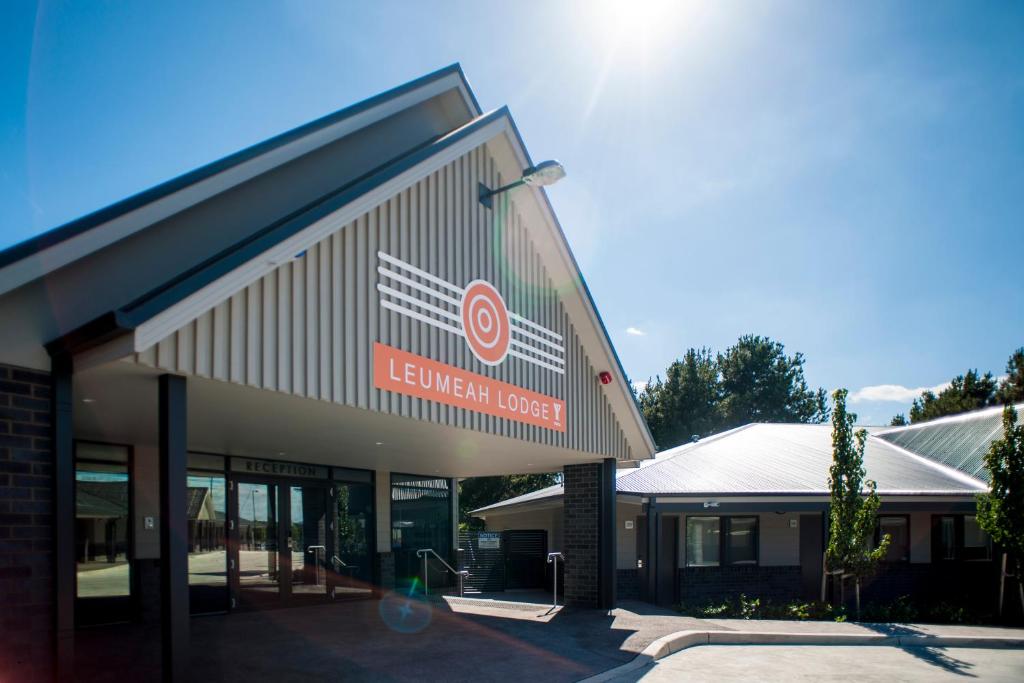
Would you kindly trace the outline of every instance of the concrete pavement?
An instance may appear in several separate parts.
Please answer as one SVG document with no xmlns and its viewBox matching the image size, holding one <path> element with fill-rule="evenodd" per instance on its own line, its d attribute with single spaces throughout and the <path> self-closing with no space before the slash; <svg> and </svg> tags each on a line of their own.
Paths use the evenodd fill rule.
<svg viewBox="0 0 1024 683">
<path fill-rule="evenodd" d="M 962 681 L 966 678 L 1009 683 L 1024 680 L 1024 651 L 1012 649 L 997 649 L 865 646 L 857 647 L 823 646 L 765 646 L 707 645 L 682 651 L 615 679 L 616 683 L 665 683 L 684 679 L 689 682 L 752 681 L 776 681 L 788 683 L 856 680 L 860 683 L 886 683 L 897 680 L 927 683 L 946 681 Z"/>
</svg>

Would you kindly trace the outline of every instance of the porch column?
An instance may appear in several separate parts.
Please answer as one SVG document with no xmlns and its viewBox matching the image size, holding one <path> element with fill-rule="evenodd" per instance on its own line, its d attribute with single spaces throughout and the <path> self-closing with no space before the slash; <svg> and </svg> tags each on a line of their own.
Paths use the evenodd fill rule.
<svg viewBox="0 0 1024 683">
<path fill-rule="evenodd" d="M 53 475 L 55 543 L 54 566 L 56 604 L 56 672 L 58 681 L 70 681 L 74 679 L 75 607 L 76 581 L 75 526 L 75 500 L 74 496 L 75 476 L 73 421 L 73 363 L 70 353 L 60 353 L 51 358 L 53 453 Z"/>
<path fill-rule="evenodd" d="M 187 679 L 189 627 L 188 559 L 186 502 L 187 496 L 187 404 L 186 381 L 184 377 L 164 374 L 159 377 L 159 435 L 161 562 L 161 608 L 162 660 L 165 681 L 179 682 Z"/>
<path fill-rule="evenodd" d="M 617 528 L 616 523 L 616 473 L 617 463 L 614 458 L 606 458 L 601 464 L 601 471 L 599 501 L 599 603 L 600 609 L 614 609 L 616 601 L 616 574 L 617 570 L 616 553 Z"/>
<path fill-rule="evenodd" d="M 564 521 L 563 552 L 565 557 L 564 570 L 564 598 L 567 605 L 607 609 L 615 606 L 615 459 L 608 459 L 599 463 L 564 466 Z"/>
<path fill-rule="evenodd" d="M 661 515 L 657 508 L 656 499 L 652 496 L 647 507 L 646 534 L 647 559 L 646 576 L 647 581 L 646 590 L 647 601 L 656 604 L 658 599 L 657 593 L 658 561 L 659 552 L 658 541 L 660 537 Z"/>
</svg>

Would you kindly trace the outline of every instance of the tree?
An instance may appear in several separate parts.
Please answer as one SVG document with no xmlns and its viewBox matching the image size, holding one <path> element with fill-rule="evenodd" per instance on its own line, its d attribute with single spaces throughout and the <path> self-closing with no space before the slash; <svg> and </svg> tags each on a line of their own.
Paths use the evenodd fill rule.
<svg viewBox="0 0 1024 683">
<path fill-rule="evenodd" d="M 890 426 L 906 426 L 908 423 L 906 418 L 903 413 L 899 413 L 892 418 L 890 422 Z"/>
<path fill-rule="evenodd" d="M 1022 608 L 1024 611 L 1024 426 L 1017 426 L 1017 412 L 1012 406 L 1005 406 L 1003 413 L 1003 438 L 992 443 L 984 461 L 991 477 L 989 493 L 979 495 L 977 502 L 977 519 L 980 527 L 987 532 L 995 543 L 1003 548 L 1006 554 L 1012 561 Z M 1000 593 L 1000 611 L 1002 606 Z"/>
<path fill-rule="evenodd" d="M 803 422 L 820 423 L 828 420 L 829 411 L 825 390 L 820 388 L 816 391 L 809 389 L 803 373 L 804 356 L 799 352 L 791 356 L 786 355 L 782 344 L 765 337 L 745 335 L 718 357 L 723 398 L 724 427 L 730 428 L 753 422 Z"/>
<path fill-rule="evenodd" d="M 980 374 L 975 369 L 954 378 L 948 387 L 940 391 L 937 396 L 931 391 L 924 391 L 920 398 L 914 400 L 910 413 L 911 424 L 933 419 L 946 415 L 956 414 L 995 405 L 997 384 L 991 373 Z"/>
<path fill-rule="evenodd" d="M 833 461 L 830 471 L 830 529 L 825 558 L 827 573 L 839 576 L 841 602 L 845 604 L 844 579 L 851 577 L 855 579 L 857 618 L 860 614 L 860 586 L 862 579 L 873 573 L 879 560 L 885 555 L 890 541 L 889 534 L 883 535 L 877 548 L 871 549 L 880 502 L 874 481 L 865 479 L 866 472 L 863 465 L 863 457 L 867 436 L 866 430 L 862 429 L 852 432 L 857 416 L 846 411 L 847 389 L 838 389 L 833 395 L 832 425 Z"/>
<path fill-rule="evenodd" d="M 669 448 L 690 441 L 693 435 L 703 437 L 718 431 L 722 423 L 720 409 L 721 397 L 716 360 L 712 352 L 706 348 L 696 349 L 690 348 L 681 360 L 676 360 L 668 367 L 664 381 L 659 377 L 648 385 L 638 397 L 641 409 L 656 442 L 660 448 Z"/>
<path fill-rule="evenodd" d="M 561 477 L 561 473 L 543 473 L 469 478 L 459 483 L 459 512 L 460 522 L 473 526 L 478 524 L 479 520 L 471 519 L 468 513 L 473 510 L 517 496 L 557 484 Z"/>
<path fill-rule="evenodd" d="M 996 400 L 1003 405 L 1018 403 L 1024 401 L 1024 346 L 1013 352 L 1007 362 L 1006 369 L 1007 376 L 1002 381 L 998 390 Z"/>
</svg>

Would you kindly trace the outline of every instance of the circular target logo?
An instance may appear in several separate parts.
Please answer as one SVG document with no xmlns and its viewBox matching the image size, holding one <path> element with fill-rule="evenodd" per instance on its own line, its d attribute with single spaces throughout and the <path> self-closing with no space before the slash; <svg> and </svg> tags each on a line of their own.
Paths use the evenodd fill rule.
<svg viewBox="0 0 1024 683">
<path fill-rule="evenodd" d="M 462 297 L 461 314 L 462 327 L 470 350 L 484 364 L 493 366 L 501 363 L 505 358 L 509 349 L 510 325 L 507 308 L 499 292 L 489 283 L 483 280 L 473 280 L 466 288 Z"/>
</svg>

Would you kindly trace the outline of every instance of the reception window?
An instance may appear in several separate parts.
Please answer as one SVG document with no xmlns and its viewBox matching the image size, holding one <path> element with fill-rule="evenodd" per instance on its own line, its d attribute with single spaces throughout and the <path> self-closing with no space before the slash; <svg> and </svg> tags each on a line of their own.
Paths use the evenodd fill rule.
<svg viewBox="0 0 1024 683">
<path fill-rule="evenodd" d="M 79 442 L 75 446 L 75 535 L 77 619 L 83 625 L 121 621 L 129 619 L 132 590 L 131 501 L 130 451 L 127 446 Z"/>
<path fill-rule="evenodd" d="M 191 613 L 196 614 L 219 612 L 227 610 L 227 545 L 226 530 L 227 496 L 223 457 L 190 452 L 187 479 L 186 508 L 188 527 L 188 572 Z"/>
</svg>

